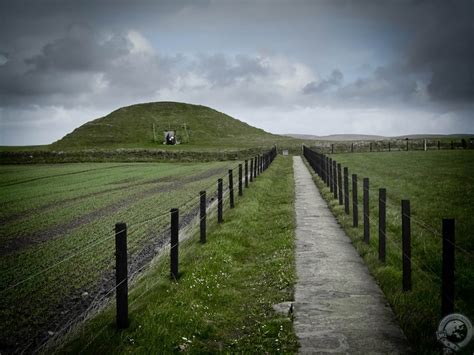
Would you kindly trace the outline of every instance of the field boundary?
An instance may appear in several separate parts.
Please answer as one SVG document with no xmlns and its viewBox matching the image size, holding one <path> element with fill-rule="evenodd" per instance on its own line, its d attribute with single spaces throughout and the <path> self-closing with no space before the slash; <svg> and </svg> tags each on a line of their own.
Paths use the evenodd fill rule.
<svg viewBox="0 0 474 355">
<path fill-rule="evenodd" d="M 88 308 L 62 327 L 51 332 L 50 336 L 42 339 L 39 343 L 33 341 L 24 351 L 30 351 L 39 352 L 51 349 L 61 341 L 62 337 L 81 323 L 89 319 L 107 306 L 115 293 L 117 302 L 116 324 L 119 329 L 128 327 L 128 284 L 132 285 L 138 280 L 145 270 L 157 260 L 162 259 L 169 251 L 170 257 L 170 279 L 179 282 L 179 243 L 188 242 L 198 225 L 200 226 L 200 241 L 205 243 L 206 227 L 206 219 L 218 217 L 217 223 L 223 222 L 223 213 L 230 208 L 234 208 L 236 196 L 242 196 L 245 188 L 269 167 L 277 155 L 276 147 L 253 157 L 229 169 L 227 174 L 218 179 L 217 184 L 213 183 L 205 189 L 213 191 L 202 199 L 203 191 L 178 207 L 185 211 L 183 220 L 176 219 L 176 209 L 156 215 L 140 223 L 164 221 L 171 216 L 171 223 L 168 227 L 159 231 L 157 235 L 161 244 L 158 251 L 150 262 L 145 263 L 133 271 L 130 267 L 127 246 L 127 223 L 117 223 L 115 227 L 116 254 L 116 268 L 115 285 L 99 294 L 92 302 Z M 224 189 L 223 181 L 226 177 L 227 184 Z M 109 240 L 114 237 L 113 235 L 104 239 Z M 197 207 L 192 206 L 198 202 Z M 166 240 L 172 242 L 166 244 Z M 21 282 L 14 286 L 20 286 Z M 52 269 L 49 267 L 45 272 Z"/>
<path fill-rule="evenodd" d="M 423 329 L 432 340 L 431 347 L 436 347 L 435 325 L 445 316 L 460 310 L 456 307 L 455 290 L 455 252 L 459 254 L 459 258 L 470 259 L 474 255 L 455 243 L 455 219 L 445 218 L 441 230 L 432 226 L 432 224 L 413 216 L 408 199 L 401 199 L 401 204 L 397 206 L 387 199 L 387 189 L 382 187 L 376 188 L 370 185 L 368 176 L 363 179 L 362 196 L 358 195 L 358 187 L 360 182 L 356 174 L 349 175 L 348 167 L 344 167 L 333 158 L 322 153 L 303 146 L 303 154 L 314 175 L 314 181 L 324 195 L 333 212 L 345 227 L 351 231 L 351 237 L 362 256 L 371 252 L 377 255 L 377 259 L 369 257 L 370 263 L 377 275 L 381 276 L 385 271 L 392 270 L 390 276 L 384 274 L 385 282 L 399 280 L 399 286 L 390 284 L 390 292 L 394 291 L 398 302 L 402 302 L 404 311 L 408 311 L 407 307 L 411 304 L 410 298 L 419 294 L 418 281 L 431 282 L 439 285 L 439 294 L 440 305 L 439 310 L 432 312 L 438 314 L 431 324 L 434 329 Z M 412 225 L 439 241 L 440 252 L 438 259 L 441 265 L 439 270 L 434 269 L 426 264 L 417 253 L 417 248 L 412 255 Z M 398 239 L 387 238 L 387 225 L 399 222 L 398 216 L 400 216 L 400 225 L 396 228 L 401 231 Z M 369 194 L 376 197 L 375 218 L 371 215 L 369 203 Z M 390 265 L 386 263 L 387 250 L 398 255 L 396 259 L 392 259 Z M 371 234 L 371 225 L 376 226 L 375 239 Z M 416 280 L 412 283 L 412 270 Z M 352 190 L 349 194 L 349 185 L 352 185 Z M 401 317 L 410 317 L 407 313 Z M 396 221 L 390 220 L 396 216 Z M 417 325 L 410 324 L 410 328 Z M 355 236 L 360 235 L 360 240 Z M 387 214 L 389 207 L 391 212 Z M 411 334 L 414 342 L 414 334 Z"/>
<path fill-rule="evenodd" d="M 13 164 L 44 164 L 67 163 L 90 162 L 120 162 L 124 163 L 131 162 L 193 162 L 198 161 L 202 162 L 219 161 L 242 160 L 250 156 L 261 154 L 264 149 L 260 148 L 246 148 L 231 150 L 210 151 L 178 150 L 148 149 L 122 149 L 98 150 L 93 149 L 87 150 L 50 150 L 0 151 L 0 165 Z"/>
<path fill-rule="evenodd" d="M 390 139 L 367 141 L 359 140 L 361 141 L 333 142 L 318 142 L 318 144 L 310 144 L 309 148 L 322 154 L 355 153 L 380 152 L 411 151 L 445 150 L 466 149 L 474 149 L 474 138 L 455 140 L 445 139 L 436 139 L 432 138 L 428 139 L 410 138 L 399 138 L 395 139 Z"/>
</svg>

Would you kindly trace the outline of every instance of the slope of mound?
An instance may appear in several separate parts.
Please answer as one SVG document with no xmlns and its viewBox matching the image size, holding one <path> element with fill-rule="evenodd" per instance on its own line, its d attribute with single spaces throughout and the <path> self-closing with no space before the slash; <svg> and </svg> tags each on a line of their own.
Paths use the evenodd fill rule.
<svg viewBox="0 0 474 355">
<path fill-rule="evenodd" d="M 266 145 L 289 140 L 287 138 L 271 134 L 259 129 L 205 106 L 171 102 L 157 102 L 138 104 L 121 108 L 103 117 L 84 124 L 52 145 L 54 149 L 112 148 L 158 148 L 169 147 L 162 144 L 164 137 L 164 131 L 175 130 L 180 144 L 177 148 L 206 147 L 249 147 Z"/>
</svg>

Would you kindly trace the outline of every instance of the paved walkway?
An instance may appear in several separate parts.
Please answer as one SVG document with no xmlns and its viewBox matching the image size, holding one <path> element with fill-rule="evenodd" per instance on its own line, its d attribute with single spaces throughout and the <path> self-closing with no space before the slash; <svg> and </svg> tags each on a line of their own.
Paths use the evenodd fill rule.
<svg viewBox="0 0 474 355">
<path fill-rule="evenodd" d="M 300 353 L 308 354 L 321 353 L 353 353 L 368 354 L 407 353 L 406 339 L 399 327 L 383 294 L 350 241 L 332 214 L 315 186 L 310 173 L 299 156 L 293 158 L 296 193 L 296 262 L 298 279 L 295 291 L 294 314 L 294 327 L 301 346 Z"/>
</svg>

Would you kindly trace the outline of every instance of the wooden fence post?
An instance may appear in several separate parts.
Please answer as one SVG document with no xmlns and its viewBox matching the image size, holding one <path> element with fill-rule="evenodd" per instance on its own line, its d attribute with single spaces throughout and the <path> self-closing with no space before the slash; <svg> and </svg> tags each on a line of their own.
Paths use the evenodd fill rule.
<svg viewBox="0 0 474 355">
<path fill-rule="evenodd" d="M 337 189 L 337 163 L 334 159 L 333 161 L 333 189 L 334 199 L 336 199 L 338 198 Z"/>
<path fill-rule="evenodd" d="M 328 167 L 329 173 L 329 185 L 330 191 L 332 194 L 333 190 L 333 177 L 332 158 L 329 158 L 329 163 Z"/>
<path fill-rule="evenodd" d="M 321 155 L 321 160 L 320 158 L 321 167 L 322 179 L 324 184 L 326 184 L 327 179 L 326 166 L 326 160 L 324 155 L 322 153 Z"/>
<path fill-rule="evenodd" d="M 364 235 L 364 242 L 369 245 L 370 239 L 370 223 L 369 216 L 370 212 L 369 207 L 369 178 L 364 178 L 363 181 L 363 207 Z"/>
<path fill-rule="evenodd" d="M 223 210 L 222 212 L 223 206 L 223 200 L 222 202 L 223 194 L 223 182 L 222 178 L 219 178 L 218 181 L 218 223 L 222 223 L 223 219 Z"/>
<path fill-rule="evenodd" d="M 245 179 L 244 177 L 245 183 L 245 188 L 248 188 L 248 178 L 249 180 L 248 173 L 248 160 L 245 160 L 244 165 L 244 169 Z"/>
<path fill-rule="evenodd" d="M 342 190 L 343 192 L 342 179 L 341 164 L 339 163 L 337 164 L 338 174 L 338 191 L 339 205 L 343 205 L 343 195 Z"/>
<path fill-rule="evenodd" d="M 334 144 L 331 144 L 331 152 L 333 155 L 334 151 Z"/>
<path fill-rule="evenodd" d="M 254 179 L 256 179 L 257 175 L 257 156 L 255 156 L 254 161 Z"/>
<path fill-rule="evenodd" d="M 331 174 L 330 167 L 330 158 L 326 157 L 326 174 L 327 178 L 326 185 L 328 187 L 330 187 Z"/>
<path fill-rule="evenodd" d="M 349 192 L 348 167 L 344 167 L 344 199 L 345 213 L 348 214 L 350 213 L 349 200 Z"/>
<path fill-rule="evenodd" d="M 410 209 L 410 200 L 402 200 L 402 236 L 403 268 L 403 291 L 409 291 L 412 289 L 411 270 L 411 232 Z"/>
<path fill-rule="evenodd" d="M 371 142 L 369 143 L 370 147 L 369 150 L 370 148 L 370 152 L 372 152 L 372 143 Z"/>
<path fill-rule="evenodd" d="M 325 177 L 324 181 L 324 185 L 329 186 L 329 178 L 328 161 L 328 157 L 326 156 L 324 156 L 324 177 Z"/>
<path fill-rule="evenodd" d="M 127 328 L 129 324 L 128 315 L 128 277 L 127 254 L 127 225 L 124 223 L 116 223 L 115 228 L 116 263 L 116 322 L 119 329 Z"/>
<path fill-rule="evenodd" d="M 454 273 L 455 267 L 455 219 L 443 219 L 442 223 L 443 245 L 442 272 L 442 317 L 443 317 L 454 312 L 455 282 L 455 277 Z"/>
<path fill-rule="evenodd" d="M 229 192 L 229 204 L 230 208 L 234 208 L 234 197 L 233 178 L 233 171 L 234 170 L 230 169 L 228 171 L 228 178 L 229 186 L 228 184 Z"/>
<path fill-rule="evenodd" d="M 251 158 L 250 163 L 250 182 L 254 181 L 253 180 L 253 163 L 254 165 L 253 160 L 253 158 Z"/>
<path fill-rule="evenodd" d="M 354 151 L 354 143 L 351 143 L 351 153 L 355 152 Z"/>
<path fill-rule="evenodd" d="M 170 254 L 170 275 L 172 280 L 176 281 L 179 277 L 179 269 L 178 265 L 179 263 L 178 259 L 179 247 L 179 209 L 175 208 L 170 210 L 171 214 L 171 240 L 170 245 L 171 243 Z"/>
<path fill-rule="evenodd" d="M 206 191 L 200 191 L 200 242 L 202 243 L 206 243 Z"/>
<path fill-rule="evenodd" d="M 388 151 L 391 152 L 391 144 L 389 140 L 388 145 Z"/>
<path fill-rule="evenodd" d="M 243 177 L 242 172 L 242 164 L 239 164 L 238 167 L 238 180 L 239 178 L 238 187 L 238 195 L 241 196 L 243 195 L 243 190 L 242 181 Z"/>
<path fill-rule="evenodd" d="M 380 188 L 379 191 L 379 261 L 385 262 L 386 256 L 386 188 Z"/>
<path fill-rule="evenodd" d="M 358 227 L 358 191 L 357 174 L 352 174 L 352 189 L 353 209 L 353 227 Z"/>
</svg>

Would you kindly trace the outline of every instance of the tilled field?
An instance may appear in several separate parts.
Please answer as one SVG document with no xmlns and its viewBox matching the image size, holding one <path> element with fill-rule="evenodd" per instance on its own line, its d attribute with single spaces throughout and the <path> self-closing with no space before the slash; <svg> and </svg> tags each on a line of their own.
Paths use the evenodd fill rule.
<svg viewBox="0 0 474 355">
<path fill-rule="evenodd" d="M 0 353 L 32 352 L 47 340 L 60 334 L 87 315 L 89 311 L 102 306 L 114 293 L 114 226 L 116 222 L 126 222 L 128 227 L 129 272 L 133 276 L 140 272 L 168 241 L 169 208 L 180 207 L 181 223 L 186 224 L 197 212 L 199 190 L 207 189 L 209 201 L 213 199 L 218 178 L 227 174 L 228 168 L 234 168 L 238 163 L 218 162 L 198 164 L 137 163 L 133 164 L 78 164 L 23 166 L 1 166 L 0 171 L 0 257 L 0 349 Z"/>
</svg>

